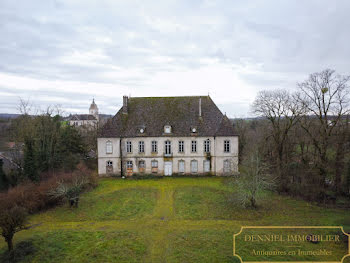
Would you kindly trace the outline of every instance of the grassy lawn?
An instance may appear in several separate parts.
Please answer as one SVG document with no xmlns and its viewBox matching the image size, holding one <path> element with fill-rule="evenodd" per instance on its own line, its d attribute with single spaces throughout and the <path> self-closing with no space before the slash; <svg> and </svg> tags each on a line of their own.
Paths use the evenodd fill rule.
<svg viewBox="0 0 350 263">
<path fill-rule="evenodd" d="M 241 226 L 254 225 L 295 225 L 344 226 L 345 231 L 350 232 L 350 212 L 345 210 L 322 208 L 306 202 L 270 193 L 265 193 L 258 210 L 244 209 L 235 205 L 232 201 L 236 190 L 221 178 L 170 178 L 146 180 L 123 180 L 110 178 L 100 180 L 99 186 L 91 192 L 82 195 L 79 208 L 70 208 L 66 205 L 30 217 L 31 224 L 39 224 L 34 228 L 20 232 L 15 237 L 15 243 L 22 248 L 23 255 L 18 262 L 240 262 L 232 254 L 233 234 L 239 232 Z M 6 243 L 0 238 L 0 260 L 6 249 Z M 350 257 L 343 262 L 350 263 Z"/>
</svg>

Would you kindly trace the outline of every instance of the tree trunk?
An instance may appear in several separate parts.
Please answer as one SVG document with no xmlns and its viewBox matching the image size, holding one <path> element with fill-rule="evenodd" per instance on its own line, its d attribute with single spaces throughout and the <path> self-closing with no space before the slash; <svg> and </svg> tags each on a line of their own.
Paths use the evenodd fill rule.
<svg viewBox="0 0 350 263">
<path fill-rule="evenodd" d="M 12 251 L 13 249 L 13 236 L 8 236 L 10 237 L 6 237 L 5 240 L 7 243 L 8 247 L 8 251 Z"/>
</svg>

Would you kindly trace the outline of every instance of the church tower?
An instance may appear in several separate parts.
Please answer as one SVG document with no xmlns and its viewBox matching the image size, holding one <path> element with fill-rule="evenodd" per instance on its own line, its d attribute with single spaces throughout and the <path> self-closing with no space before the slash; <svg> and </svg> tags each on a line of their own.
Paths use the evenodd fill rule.
<svg viewBox="0 0 350 263">
<path fill-rule="evenodd" d="M 89 114 L 92 115 L 98 120 L 99 116 L 97 104 L 96 106 L 95 102 L 93 98 L 92 104 L 90 106 L 89 110 Z"/>
</svg>

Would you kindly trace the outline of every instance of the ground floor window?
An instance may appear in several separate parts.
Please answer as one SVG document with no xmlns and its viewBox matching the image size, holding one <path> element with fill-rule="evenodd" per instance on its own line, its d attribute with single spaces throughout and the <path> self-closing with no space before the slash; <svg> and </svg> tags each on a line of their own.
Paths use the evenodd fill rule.
<svg viewBox="0 0 350 263">
<path fill-rule="evenodd" d="M 185 162 L 182 160 L 180 160 L 178 164 L 180 165 L 178 165 L 179 173 L 185 173 Z"/>
<path fill-rule="evenodd" d="M 127 161 L 126 165 L 127 169 L 127 173 L 128 175 L 132 175 L 133 171 L 133 162 L 131 161 Z"/>
<path fill-rule="evenodd" d="M 203 169 L 205 173 L 206 173 L 210 172 L 210 161 L 209 160 L 205 160 L 203 164 Z"/>
<path fill-rule="evenodd" d="M 158 171 L 158 161 L 156 160 L 152 160 L 151 163 L 152 173 L 157 173 Z"/>
<path fill-rule="evenodd" d="M 106 162 L 106 172 L 109 173 L 113 173 L 113 162 L 109 160 Z"/>
<path fill-rule="evenodd" d="M 191 163 L 191 173 L 197 173 L 198 171 L 198 161 L 196 160 L 192 160 Z"/>
<path fill-rule="evenodd" d="M 139 171 L 140 173 L 144 173 L 145 171 L 145 161 L 144 160 L 140 160 L 139 163 Z"/>
<path fill-rule="evenodd" d="M 230 173 L 231 171 L 231 167 L 230 160 L 224 160 L 223 169 L 224 173 Z"/>
</svg>

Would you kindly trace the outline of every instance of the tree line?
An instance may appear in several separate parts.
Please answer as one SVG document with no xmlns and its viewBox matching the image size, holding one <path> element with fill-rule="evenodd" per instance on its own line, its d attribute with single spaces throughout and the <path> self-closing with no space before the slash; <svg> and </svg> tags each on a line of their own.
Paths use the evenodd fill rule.
<svg viewBox="0 0 350 263">
<path fill-rule="evenodd" d="M 339 75 L 333 70 L 327 69 L 321 72 L 311 74 L 308 79 L 298 84 L 296 90 L 291 92 L 285 89 L 273 90 L 266 90 L 259 92 L 254 101 L 252 107 L 253 112 L 261 117 L 252 121 L 238 120 L 234 124 L 240 135 L 240 161 L 243 167 L 251 165 L 252 155 L 258 153 L 259 157 L 269 168 L 269 173 L 274 175 L 276 180 L 276 187 L 279 193 L 285 193 L 320 202 L 336 202 L 347 196 L 350 197 L 350 111 L 349 82 L 350 76 Z"/>
</svg>

